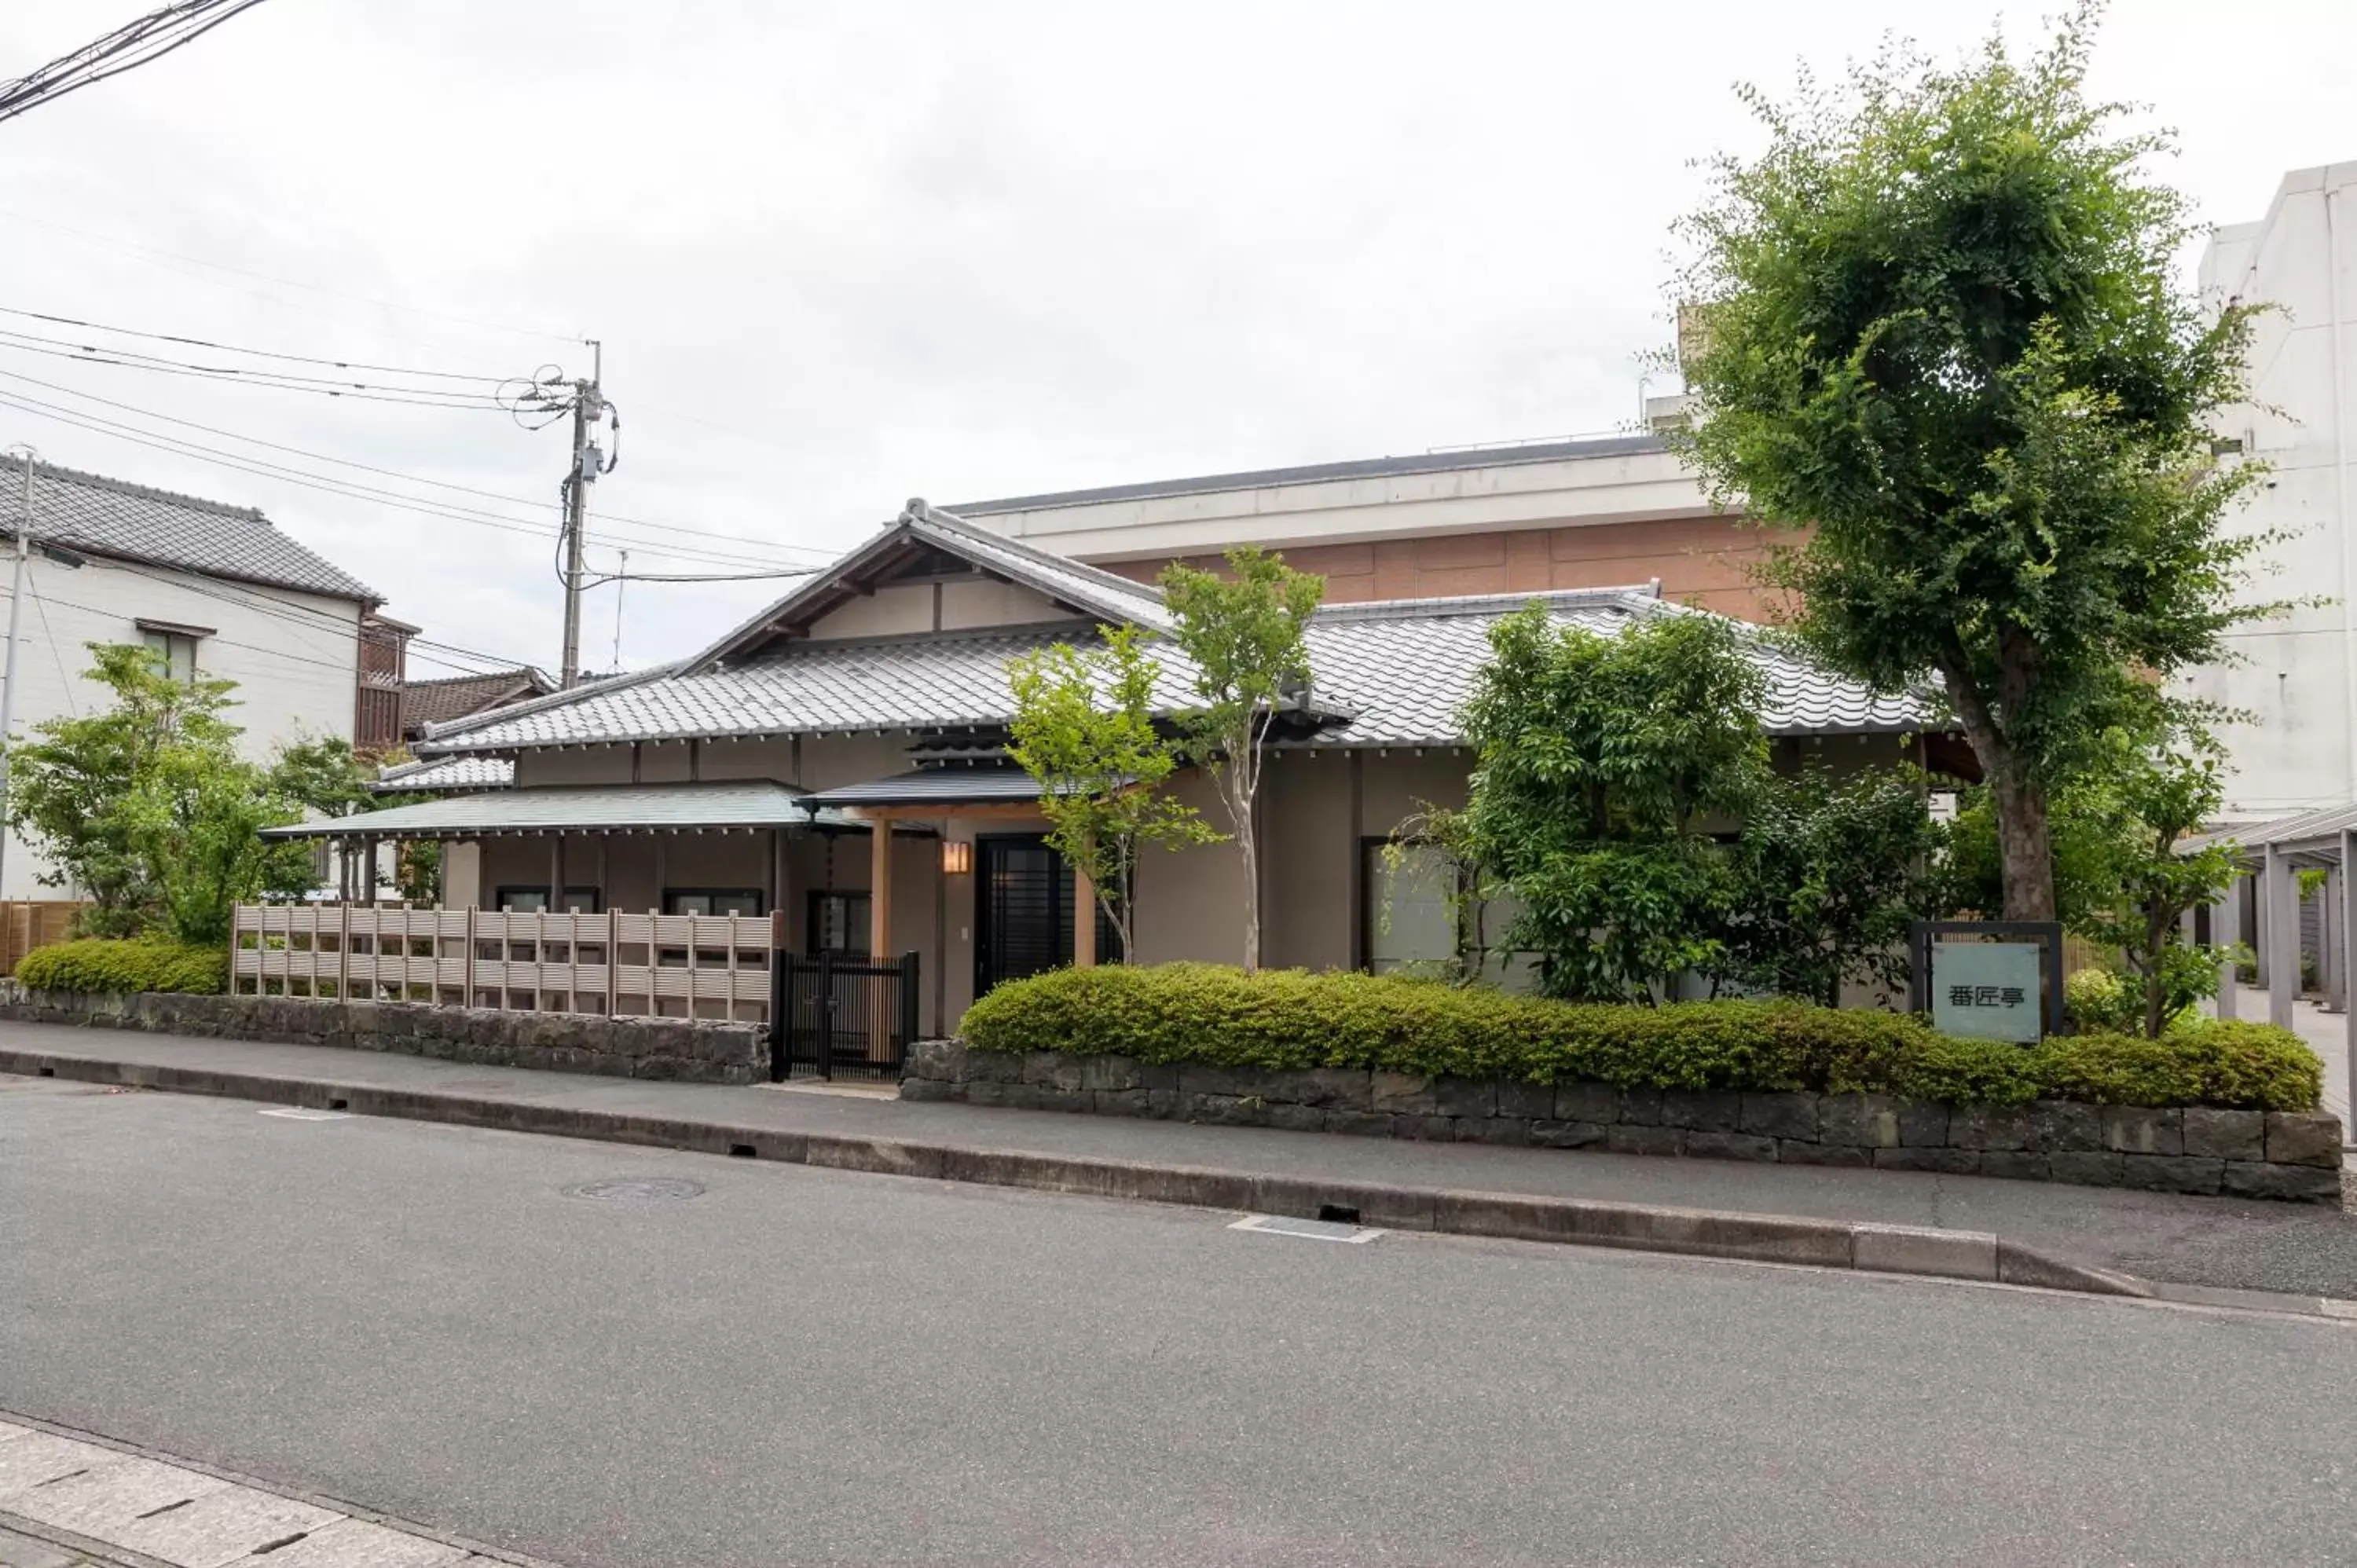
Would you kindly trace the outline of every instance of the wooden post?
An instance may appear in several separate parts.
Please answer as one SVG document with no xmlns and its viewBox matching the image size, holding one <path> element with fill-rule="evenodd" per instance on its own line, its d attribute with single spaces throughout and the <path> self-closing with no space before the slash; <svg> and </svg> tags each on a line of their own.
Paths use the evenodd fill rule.
<svg viewBox="0 0 2357 1568">
<path fill-rule="evenodd" d="M 888 960 L 891 949 L 891 822 L 879 818 L 871 823 L 871 875 L 870 887 L 871 920 L 869 961 L 881 964 Z"/>
<path fill-rule="evenodd" d="M 466 909 L 462 1006 L 471 1009 L 477 1005 L 475 976 L 477 944 L 476 928 L 477 906 L 470 901 Z"/>
<path fill-rule="evenodd" d="M 608 929 L 605 952 L 608 974 L 606 1010 L 608 1017 L 617 1016 L 619 1004 L 619 914 L 609 900 L 607 914 Z"/>
<path fill-rule="evenodd" d="M 551 836 L 550 886 L 547 906 L 548 912 L 552 914 L 564 909 L 564 835 L 560 832 Z"/>
<path fill-rule="evenodd" d="M 1093 967 L 1097 964 L 1095 904 L 1092 884 L 1084 872 L 1075 867 L 1072 873 L 1073 967 L 1078 968 Z"/>
</svg>

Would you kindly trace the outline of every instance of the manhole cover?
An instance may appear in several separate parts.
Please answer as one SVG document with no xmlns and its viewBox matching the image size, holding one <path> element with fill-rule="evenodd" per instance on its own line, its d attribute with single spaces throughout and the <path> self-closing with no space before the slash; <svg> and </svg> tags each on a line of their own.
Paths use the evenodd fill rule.
<svg viewBox="0 0 2357 1568">
<path fill-rule="evenodd" d="M 702 1195 L 705 1189 L 702 1184 L 686 1178 L 662 1177 L 608 1179 L 578 1184 L 563 1188 L 564 1196 L 588 1200 L 638 1204 L 687 1200 Z"/>
</svg>

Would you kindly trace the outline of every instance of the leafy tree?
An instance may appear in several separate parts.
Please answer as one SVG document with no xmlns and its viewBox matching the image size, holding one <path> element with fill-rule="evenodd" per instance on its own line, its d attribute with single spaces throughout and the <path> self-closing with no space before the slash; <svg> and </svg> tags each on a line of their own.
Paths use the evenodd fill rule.
<svg viewBox="0 0 2357 1568">
<path fill-rule="evenodd" d="M 1464 824 L 1467 853 L 1518 907 L 1501 945 L 1537 955 L 1543 989 L 1576 1000 L 1652 1000 L 1666 994 L 1681 972 L 1716 968 L 1725 954 L 1719 932 L 1732 895 L 1725 858 L 1706 831 L 1712 818 L 1733 818 L 1755 797 L 1767 760 L 1757 714 L 1761 679 L 1731 624 L 1713 616 L 1670 611 L 1642 618 L 1617 638 L 1555 623 L 1540 606 L 1499 620 L 1490 631 L 1492 652 L 1464 713 L 1465 734 L 1478 758 Z"/>
<path fill-rule="evenodd" d="M 1324 579 L 1286 567 L 1280 556 L 1246 546 L 1226 552 L 1227 577 L 1173 563 L 1159 578 L 1177 625 L 1172 638 L 1193 665 L 1196 708 L 1185 716 L 1189 755 L 1216 780 L 1242 862 L 1244 903 L 1243 966 L 1248 973 L 1259 969 L 1261 940 L 1255 801 L 1265 759 L 1264 742 L 1278 711 L 1297 703 L 1310 677 L 1304 633 L 1323 593 Z"/>
<path fill-rule="evenodd" d="M 219 680 L 175 681 L 142 646 L 92 644 L 92 677 L 114 693 L 113 706 L 85 716 L 47 721 L 12 755 L 9 822 L 48 862 L 45 884 L 78 886 L 92 902 L 83 924 L 93 935 L 122 936 L 161 926 L 186 942 L 217 942 L 226 938 L 230 904 L 267 892 L 296 892 L 308 883 L 308 855 L 296 846 L 264 843 L 259 829 L 296 820 L 300 811 L 264 771 L 237 755 L 238 728 L 224 718 L 235 683 Z"/>
<path fill-rule="evenodd" d="M 1813 766 L 1794 777 L 1764 783 L 1746 808 L 1742 827 L 1728 854 L 1734 883 L 1733 910 L 1723 934 L 1727 951 L 1718 976 L 1760 990 L 1838 1005 L 1843 983 L 1856 982 L 1901 991 L 1910 978 L 1906 944 L 1910 921 L 1935 917 L 1943 908 L 1939 862 L 1945 836 L 1928 813 L 1921 779 L 1904 771 L 1876 771 L 1840 779 Z"/>
<path fill-rule="evenodd" d="M 2243 396 L 2250 314 L 2232 306 L 2212 322 L 2173 281 L 2173 258 L 2193 231 L 2185 200 L 2144 170 L 2167 136 L 2121 131 L 2121 108 L 2084 97 L 2093 11 L 2082 7 L 2041 55 L 2018 63 L 1995 38 L 1975 59 L 1944 69 L 1895 45 L 1834 91 L 1807 81 L 1790 104 L 1743 90 L 1770 135 L 1760 156 L 1717 161 L 1714 199 L 1683 225 L 1699 254 L 1678 285 L 1698 328 L 1684 364 L 1698 415 L 1679 444 L 1723 503 L 1745 505 L 1770 526 L 1813 529 L 1804 543 L 1777 552 L 1767 575 L 1797 595 L 1796 630 L 1824 662 L 1890 691 L 1935 672 L 1988 780 L 2007 918 L 2050 918 L 2057 910 L 2050 796 L 2084 761 L 2084 745 L 2136 703 L 2139 682 L 2222 656 L 2221 631 L 2255 612 L 2233 603 L 2244 567 L 2269 536 L 2221 537 L 2221 520 L 2256 472 L 2214 466 L 2202 416 Z"/>
<path fill-rule="evenodd" d="M 1016 702 L 1008 754 L 1040 784 L 1040 811 L 1051 825 L 1046 841 L 1092 884 L 1096 898 L 1117 932 L 1125 958 L 1135 951 L 1133 920 L 1134 873 L 1140 845 L 1157 843 L 1174 848 L 1219 837 L 1193 809 L 1157 792 L 1179 762 L 1177 748 L 1154 724 L 1154 696 L 1160 666 L 1145 652 L 1143 634 L 1133 627 L 1103 628 L 1103 644 L 1084 650 L 1062 642 L 1008 661 L 1008 678 Z"/>
</svg>

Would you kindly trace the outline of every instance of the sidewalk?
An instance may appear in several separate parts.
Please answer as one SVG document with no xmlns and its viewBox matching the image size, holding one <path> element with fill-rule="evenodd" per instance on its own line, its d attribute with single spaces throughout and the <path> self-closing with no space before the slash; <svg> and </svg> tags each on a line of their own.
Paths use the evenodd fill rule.
<svg viewBox="0 0 2357 1568">
<path fill-rule="evenodd" d="M 483 1108 L 475 1123 L 498 1126 L 507 1112 L 530 1112 L 539 1130 L 560 1130 L 567 1112 L 644 1119 L 642 1142 L 684 1146 L 694 1127 L 723 1127 L 782 1137 L 808 1134 L 1237 1173 L 1242 1177 L 1334 1185 L 1368 1184 L 1979 1232 L 2072 1261 L 2169 1283 L 2357 1299 L 2357 1216 L 2315 1206 L 2172 1196 L 1963 1176 L 1395 1141 L 942 1104 L 776 1088 L 689 1085 L 495 1069 L 402 1056 L 56 1026 L 0 1024 L 0 1058 L 48 1055 L 72 1078 L 70 1061 L 304 1080 L 315 1092 L 305 1103 L 326 1104 L 340 1089 L 466 1097 Z"/>
</svg>

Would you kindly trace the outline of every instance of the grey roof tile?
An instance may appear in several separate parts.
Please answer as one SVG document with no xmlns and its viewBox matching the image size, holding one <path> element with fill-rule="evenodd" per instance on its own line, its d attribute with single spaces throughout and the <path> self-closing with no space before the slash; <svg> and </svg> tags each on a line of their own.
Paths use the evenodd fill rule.
<svg viewBox="0 0 2357 1568">
<path fill-rule="evenodd" d="M 1005 666 L 1009 657 L 1086 632 L 1033 628 L 850 643 L 798 642 L 748 663 L 714 670 L 675 667 L 502 710 L 421 742 L 422 752 L 496 751 L 668 738 L 1000 726 L 1012 713 Z M 1315 706 L 1351 716 L 1309 744 L 1333 746 L 1451 744 L 1458 737 L 1456 718 L 1488 653 L 1488 627 L 1534 595 L 1338 606 L 1321 612 L 1308 631 Z M 1761 638 L 1751 650 L 1769 679 L 1763 723 L 1774 734 L 1898 732 L 1921 725 L 1927 709 L 1915 698 L 1876 696 L 1856 683 L 1827 674 Z M 1612 632 L 1642 615 L 1703 613 L 1663 604 L 1641 590 L 1590 590 L 1539 596 L 1561 619 Z M 1163 670 L 1156 696 L 1165 709 L 1187 705 L 1190 671 L 1167 644 L 1156 650 Z"/>
<path fill-rule="evenodd" d="M 399 793 L 479 790 L 508 788 L 513 784 L 514 764 L 511 759 L 494 756 L 465 755 L 421 759 L 383 769 L 370 788 L 380 793 Z"/>
<path fill-rule="evenodd" d="M 225 578 L 285 587 L 376 604 L 382 596 L 275 529 L 259 510 L 235 507 L 70 469 L 35 464 L 32 537 L 99 554 Z M 0 532 L 13 537 L 23 519 L 18 470 L 12 466 L 0 472 Z"/>
<path fill-rule="evenodd" d="M 551 829 L 626 828 L 679 830 L 805 825 L 815 822 L 843 823 L 849 819 L 811 810 L 805 792 L 772 780 L 608 786 L 556 786 L 454 796 L 354 816 L 319 820 L 264 830 L 264 837 L 284 839 L 346 836 L 360 832 L 429 837 L 462 837 L 544 832 Z"/>
</svg>

